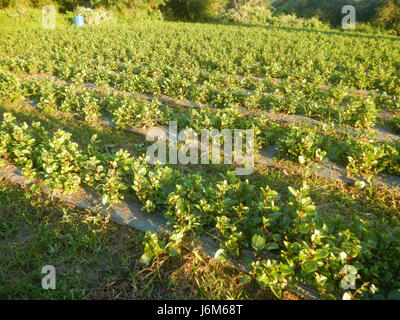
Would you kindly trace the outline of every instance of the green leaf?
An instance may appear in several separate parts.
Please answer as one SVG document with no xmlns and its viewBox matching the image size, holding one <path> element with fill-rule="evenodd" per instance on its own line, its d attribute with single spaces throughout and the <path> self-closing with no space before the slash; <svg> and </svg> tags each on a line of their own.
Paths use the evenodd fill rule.
<svg viewBox="0 0 400 320">
<path fill-rule="evenodd" d="M 203 262 L 205 262 L 203 258 L 197 250 L 193 250 L 192 252 L 193 252 L 197 259 L 198 259 Z"/>
<path fill-rule="evenodd" d="M 224 249 L 220 248 L 222 249 L 220 249 L 215 253 L 214 258 L 214 259 L 219 260 L 223 262 L 227 261 L 227 260 Z"/>
<path fill-rule="evenodd" d="M 311 273 L 316 271 L 318 270 L 318 266 L 316 262 L 314 261 L 305 261 L 302 265 L 302 270 L 303 270 L 307 273 Z"/>
<path fill-rule="evenodd" d="M 257 234 L 255 234 L 252 238 L 252 247 L 257 250 L 262 250 L 264 248 L 265 244 L 265 239 L 261 236 Z"/>
<path fill-rule="evenodd" d="M 389 293 L 387 298 L 390 300 L 400 300 L 400 289 L 394 289 L 389 292 L 391 293 Z"/>
<path fill-rule="evenodd" d="M 279 245 L 278 244 L 274 242 L 271 242 L 269 243 L 265 246 L 266 251 L 267 250 L 274 250 L 279 249 Z"/>
<path fill-rule="evenodd" d="M 285 265 L 280 265 L 280 272 L 285 275 L 288 275 L 293 273 L 293 268 L 289 267 L 291 266 Z"/>
<path fill-rule="evenodd" d="M 321 299 L 324 300 L 337 300 L 335 296 L 332 294 L 323 294 L 325 295 L 321 295 Z"/>
<path fill-rule="evenodd" d="M 299 191 L 296 191 L 293 187 L 289 186 L 288 189 L 292 195 L 297 196 L 298 192 Z"/>
<path fill-rule="evenodd" d="M 146 252 L 141 256 L 140 261 L 140 262 L 148 266 L 152 262 L 153 258 L 153 255 L 147 252 Z"/>
<path fill-rule="evenodd" d="M 40 190 L 40 185 L 38 184 L 33 184 L 30 188 L 30 189 L 32 192 L 36 192 Z"/>
<path fill-rule="evenodd" d="M 329 253 L 326 249 L 320 249 L 316 250 L 314 257 L 316 259 L 324 259 L 328 257 Z"/>
<path fill-rule="evenodd" d="M 282 295 L 281 288 L 279 285 L 270 285 L 270 288 L 274 295 L 279 299 L 280 299 Z"/>
<path fill-rule="evenodd" d="M 317 280 L 318 285 L 323 286 L 326 282 L 329 279 L 326 276 L 318 274 L 315 274 L 316 282 Z"/>
<path fill-rule="evenodd" d="M 169 255 L 171 256 L 175 256 L 179 255 L 181 251 L 180 248 L 175 247 L 171 246 L 170 248 L 169 246 Z"/>
<path fill-rule="evenodd" d="M 240 284 L 246 284 L 250 282 L 251 281 L 251 277 L 247 275 L 245 276 L 240 279 Z"/>
</svg>

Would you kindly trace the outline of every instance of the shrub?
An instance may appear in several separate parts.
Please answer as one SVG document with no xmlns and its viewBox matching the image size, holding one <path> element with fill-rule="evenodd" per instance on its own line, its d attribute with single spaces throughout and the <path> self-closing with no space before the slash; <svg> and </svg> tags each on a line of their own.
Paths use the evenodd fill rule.
<svg viewBox="0 0 400 320">
<path fill-rule="evenodd" d="M 0 0 L 0 9 L 8 7 L 10 4 L 11 0 Z"/>
<path fill-rule="evenodd" d="M 83 7 L 78 7 L 75 11 L 77 15 L 83 16 L 86 24 L 91 25 L 93 24 L 96 25 L 106 22 L 111 21 L 113 18 L 113 13 L 110 11 L 105 10 L 100 8 L 96 9 L 92 9 Z"/>
<path fill-rule="evenodd" d="M 323 29 L 329 28 L 315 16 L 309 19 L 299 18 L 293 14 L 280 15 L 276 16 L 267 2 L 263 1 L 250 1 L 235 6 L 229 9 L 221 15 L 222 19 L 230 22 L 248 24 L 257 24 L 284 27 L 289 27 Z"/>
<path fill-rule="evenodd" d="M 265 2 L 250 1 L 240 5 L 236 6 L 227 10 L 226 12 L 222 14 L 222 18 L 231 22 L 239 23 L 252 24 L 265 24 L 272 19 L 272 13 L 269 7 Z"/>
<path fill-rule="evenodd" d="M 384 0 L 382 5 L 377 11 L 376 23 L 379 25 L 391 30 L 400 35 L 400 0 Z"/>
<path fill-rule="evenodd" d="M 228 0 L 169 0 L 163 8 L 163 10 L 166 16 L 173 19 L 179 19 L 197 21 L 207 20 L 215 18 L 219 16 L 221 12 L 225 9 L 228 3 Z"/>
</svg>

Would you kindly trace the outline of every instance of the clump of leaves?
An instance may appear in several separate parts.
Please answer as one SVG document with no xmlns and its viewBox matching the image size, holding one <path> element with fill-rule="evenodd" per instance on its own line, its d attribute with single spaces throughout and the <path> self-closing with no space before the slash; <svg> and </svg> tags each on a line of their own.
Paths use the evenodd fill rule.
<svg viewBox="0 0 400 320">
<path fill-rule="evenodd" d="M 288 132 L 283 136 L 278 139 L 279 148 L 278 146 L 279 154 L 279 158 L 286 158 L 293 161 L 298 163 L 303 164 L 310 161 L 315 161 L 320 162 L 325 161 L 326 151 L 322 151 L 319 145 L 321 145 L 323 140 L 320 135 L 312 131 L 307 132 L 296 127 L 288 128 Z"/>
</svg>

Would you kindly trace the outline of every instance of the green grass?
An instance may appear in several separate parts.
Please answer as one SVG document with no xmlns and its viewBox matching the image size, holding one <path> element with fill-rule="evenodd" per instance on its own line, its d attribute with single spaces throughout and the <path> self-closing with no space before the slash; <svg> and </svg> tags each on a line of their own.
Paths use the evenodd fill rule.
<svg viewBox="0 0 400 320">
<path fill-rule="evenodd" d="M 244 285 L 240 284 L 240 280 L 244 275 L 229 267 L 225 267 L 217 262 L 211 262 L 189 252 L 183 252 L 179 257 L 166 259 L 154 264 L 150 267 L 145 267 L 138 262 L 143 252 L 141 242 L 143 234 L 127 227 L 122 227 L 100 216 L 69 207 L 47 197 L 33 194 L 0 180 L 0 299 L 258 299 L 271 298 L 267 291 L 259 289 L 255 283 Z M 45 290 L 41 288 L 42 267 L 46 265 L 53 265 L 56 269 L 56 290 Z"/>
</svg>

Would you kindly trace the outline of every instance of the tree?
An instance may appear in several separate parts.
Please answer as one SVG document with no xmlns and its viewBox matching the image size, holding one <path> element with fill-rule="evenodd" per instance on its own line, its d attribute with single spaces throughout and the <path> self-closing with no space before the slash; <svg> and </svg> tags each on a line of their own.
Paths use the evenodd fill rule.
<svg viewBox="0 0 400 320">
<path fill-rule="evenodd" d="M 299 17 L 309 18 L 316 17 L 325 22 L 329 22 L 334 25 L 340 25 L 343 16 L 341 12 L 342 7 L 346 5 L 353 5 L 357 11 L 357 21 L 361 21 L 365 22 L 373 19 L 375 15 L 375 11 L 379 4 L 379 0 L 305 0 L 275 0 L 272 4 L 277 11 L 277 13 L 286 13 L 295 14 Z"/>
<path fill-rule="evenodd" d="M 228 0 L 170 0 L 166 2 L 165 8 L 170 9 L 175 17 L 179 19 L 189 20 L 196 21 L 202 20 L 206 20 L 215 16 L 222 10 L 225 9 L 228 3 Z"/>
<path fill-rule="evenodd" d="M 382 0 L 382 5 L 378 8 L 376 18 L 376 22 L 381 26 L 400 32 L 400 0 Z"/>
</svg>

